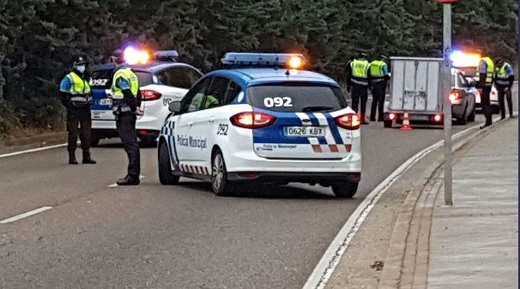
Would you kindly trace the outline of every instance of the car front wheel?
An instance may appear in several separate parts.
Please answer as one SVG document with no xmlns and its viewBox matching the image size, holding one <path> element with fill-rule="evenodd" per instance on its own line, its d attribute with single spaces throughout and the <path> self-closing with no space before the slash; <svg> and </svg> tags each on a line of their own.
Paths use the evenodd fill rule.
<svg viewBox="0 0 520 289">
<path fill-rule="evenodd" d="M 166 185 L 175 185 L 179 183 L 180 176 L 176 176 L 172 174 L 170 159 L 166 142 L 162 142 L 159 148 L 158 165 L 159 179 L 161 184 Z"/>
<path fill-rule="evenodd" d="M 214 154 L 212 160 L 212 174 L 211 181 L 212 189 L 215 195 L 221 196 L 229 194 L 231 190 L 232 184 L 229 183 L 227 177 L 227 172 L 226 165 L 224 160 L 223 155 L 220 149 L 217 149 Z"/>
</svg>

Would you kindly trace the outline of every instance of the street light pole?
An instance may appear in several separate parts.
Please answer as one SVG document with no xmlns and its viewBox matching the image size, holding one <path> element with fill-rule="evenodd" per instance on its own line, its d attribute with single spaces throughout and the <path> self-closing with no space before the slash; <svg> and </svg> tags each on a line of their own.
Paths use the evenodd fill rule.
<svg viewBox="0 0 520 289">
<path fill-rule="evenodd" d="M 449 97 L 451 90 L 451 63 L 450 59 L 451 45 L 451 14 L 452 8 L 451 1 L 438 1 L 443 3 L 443 48 L 444 64 L 442 68 L 442 82 L 444 125 L 444 191 L 445 205 L 451 206 L 453 205 L 452 194 L 452 115 L 452 107 Z"/>
</svg>

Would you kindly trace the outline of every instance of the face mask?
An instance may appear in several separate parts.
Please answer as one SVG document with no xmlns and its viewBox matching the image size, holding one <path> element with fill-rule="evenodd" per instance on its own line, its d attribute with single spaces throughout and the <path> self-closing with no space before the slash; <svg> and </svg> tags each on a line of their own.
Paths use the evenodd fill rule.
<svg viewBox="0 0 520 289">
<path fill-rule="evenodd" d="M 77 70 L 81 73 L 84 73 L 86 67 L 84 66 L 86 65 L 80 65 L 82 66 L 77 66 Z"/>
</svg>

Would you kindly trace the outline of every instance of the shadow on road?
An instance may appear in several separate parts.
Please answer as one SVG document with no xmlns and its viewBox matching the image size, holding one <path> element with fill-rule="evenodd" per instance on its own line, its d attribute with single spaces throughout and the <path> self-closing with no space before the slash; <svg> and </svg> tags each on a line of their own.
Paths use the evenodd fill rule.
<svg viewBox="0 0 520 289">
<path fill-rule="evenodd" d="M 283 185 L 261 184 L 237 184 L 230 195 L 225 196 L 229 198 L 251 198 L 274 199 L 309 199 L 336 200 L 332 193 L 328 194 L 316 191 L 319 187 L 322 190 L 330 190 L 330 188 L 326 188 L 319 186 L 306 188 L 299 185 Z M 181 181 L 177 186 L 193 190 L 199 191 L 202 193 L 213 194 L 211 188 L 211 184 L 205 182 L 185 181 Z"/>
</svg>

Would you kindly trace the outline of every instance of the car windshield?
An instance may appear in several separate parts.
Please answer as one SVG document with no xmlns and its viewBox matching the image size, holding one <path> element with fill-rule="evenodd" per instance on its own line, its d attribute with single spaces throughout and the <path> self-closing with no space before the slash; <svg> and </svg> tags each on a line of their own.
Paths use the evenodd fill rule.
<svg viewBox="0 0 520 289">
<path fill-rule="evenodd" d="M 249 101 L 252 106 L 276 111 L 291 112 L 334 111 L 347 107 L 347 102 L 340 88 L 325 85 L 308 83 L 285 82 L 283 83 L 278 83 L 253 86 L 248 89 Z"/>
</svg>

